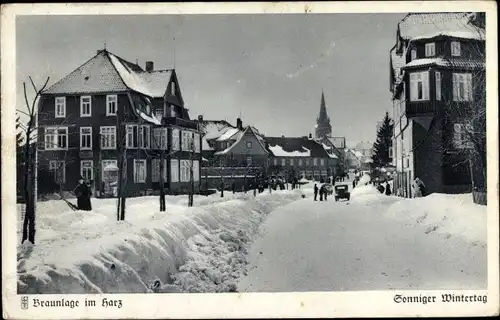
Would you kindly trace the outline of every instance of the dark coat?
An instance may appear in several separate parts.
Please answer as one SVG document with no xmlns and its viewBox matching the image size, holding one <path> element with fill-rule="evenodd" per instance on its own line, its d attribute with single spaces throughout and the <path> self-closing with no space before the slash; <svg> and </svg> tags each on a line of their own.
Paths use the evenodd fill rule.
<svg viewBox="0 0 500 320">
<path fill-rule="evenodd" d="M 389 184 L 387 182 L 385 189 L 385 194 L 388 196 L 392 194 L 391 189 Z"/>
<path fill-rule="evenodd" d="M 92 210 L 90 196 L 91 198 L 91 191 L 89 187 L 85 184 L 79 184 L 75 189 L 74 193 L 77 197 L 77 205 L 79 210 L 83 210 L 88 211 Z"/>
</svg>

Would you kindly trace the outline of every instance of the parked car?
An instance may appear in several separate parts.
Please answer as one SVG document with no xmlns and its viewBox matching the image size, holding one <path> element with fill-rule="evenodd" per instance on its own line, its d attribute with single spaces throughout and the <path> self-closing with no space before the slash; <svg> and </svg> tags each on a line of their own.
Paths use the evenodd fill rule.
<svg viewBox="0 0 500 320">
<path fill-rule="evenodd" d="M 335 185 L 335 201 L 337 201 L 340 199 L 347 199 L 349 202 L 350 198 L 349 186 L 346 184 Z"/>
</svg>

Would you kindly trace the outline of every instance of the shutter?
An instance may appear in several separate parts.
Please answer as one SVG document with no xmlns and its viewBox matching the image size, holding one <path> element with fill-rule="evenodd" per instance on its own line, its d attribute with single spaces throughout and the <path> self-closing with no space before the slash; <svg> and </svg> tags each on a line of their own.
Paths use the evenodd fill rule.
<svg viewBox="0 0 500 320">
<path fill-rule="evenodd" d="M 436 71 L 435 75 L 436 79 L 436 98 L 437 100 L 441 100 L 441 76 L 440 72 Z"/>
</svg>

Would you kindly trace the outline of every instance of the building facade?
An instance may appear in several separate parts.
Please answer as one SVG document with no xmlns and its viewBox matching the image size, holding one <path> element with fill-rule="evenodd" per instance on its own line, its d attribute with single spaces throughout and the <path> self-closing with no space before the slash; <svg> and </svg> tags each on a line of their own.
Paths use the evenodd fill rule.
<svg viewBox="0 0 500 320">
<path fill-rule="evenodd" d="M 129 196 L 151 193 L 159 189 L 162 179 L 167 193 L 183 193 L 189 191 L 194 182 L 195 193 L 199 188 L 201 151 L 201 137 L 196 121 L 191 121 L 183 100 L 175 70 L 154 70 L 153 62 L 146 62 L 146 70 L 105 50 L 99 50 L 96 55 L 42 93 L 39 102 L 38 162 L 39 170 L 47 170 L 61 191 L 72 191 L 80 177 L 90 181 L 97 196 L 116 196 L 119 172 L 124 171 L 124 192 Z"/>
<path fill-rule="evenodd" d="M 335 154 L 327 152 L 322 144 L 317 141 L 310 136 L 308 137 L 265 137 L 267 144 L 273 155 L 272 161 L 269 166 L 269 173 L 274 176 L 280 176 L 290 180 L 294 177 L 298 179 L 303 178 L 327 181 L 333 176 L 339 174 L 338 169 L 338 158 Z"/>
<path fill-rule="evenodd" d="M 485 142 L 477 141 L 477 148 L 467 138 L 471 132 L 486 131 L 480 120 L 473 122 L 476 110 L 485 110 L 485 98 L 484 75 L 485 71 L 484 48 L 484 24 L 478 23 L 478 15 L 466 13 L 427 13 L 425 14 L 409 14 L 398 24 L 396 44 L 390 51 L 391 70 L 390 77 L 390 88 L 393 94 L 394 134 L 393 145 L 394 165 L 396 169 L 395 192 L 402 196 L 411 197 L 411 183 L 417 176 L 424 182 L 428 193 L 439 192 L 447 193 L 468 192 L 471 188 L 471 168 L 482 169 L 486 164 L 469 163 L 468 149 L 474 148 L 480 151 L 477 158 L 485 159 Z"/>
</svg>

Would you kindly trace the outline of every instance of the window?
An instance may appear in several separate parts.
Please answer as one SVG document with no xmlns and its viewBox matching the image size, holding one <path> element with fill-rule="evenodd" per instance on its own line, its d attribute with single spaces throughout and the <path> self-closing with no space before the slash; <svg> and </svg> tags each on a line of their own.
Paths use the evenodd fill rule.
<svg viewBox="0 0 500 320">
<path fill-rule="evenodd" d="M 92 127 L 80 127 L 80 149 L 84 149 L 91 150 L 92 148 Z"/>
<path fill-rule="evenodd" d="M 323 166 L 325 165 L 325 159 L 320 159 L 320 165 Z"/>
<path fill-rule="evenodd" d="M 156 108 L 155 110 L 155 114 L 159 119 L 163 118 L 164 114 L 165 114 L 164 112 L 164 108 Z"/>
<path fill-rule="evenodd" d="M 195 181 L 199 181 L 200 179 L 199 165 L 199 161 L 198 160 L 194 160 L 193 163 L 193 180 Z"/>
<path fill-rule="evenodd" d="M 53 181 L 59 184 L 64 184 L 65 182 L 65 161 L 51 160 L 49 163 L 49 170 L 53 178 Z"/>
<path fill-rule="evenodd" d="M 175 117 L 177 116 L 176 114 L 175 107 L 174 105 L 170 105 L 170 115 L 171 117 Z"/>
<path fill-rule="evenodd" d="M 292 157 L 290 160 L 290 165 L 293 166 L 294 164 L 294 160 Z"/>
<path fill-rule="evenodd" d="M 310 159 L 309 158 L 305 160 L 306 166 L 309 166 L 310 164 Z"/>
<path fill-rule="evenodd" d="M 172 140 L 171 147 L 172 145 L 172 150 L 177 151 L 178 151 L 180 146 L 179 143 L 179 138 L 180 140 L 179 133 L 179 129 L 173 129 L 172 132 Z"/>
<path fill-rule="evenodd" d="M 281 163 L 282 166 L 286 166 L 286 159 L 284 158 L 280 159 L 282 160 Z"/>
<path fill-rule="evenodd" d="M 194 135 L 194 142 L 195 152 L 198 153 L 200 152 L 200 135 L 196 133 Z"/>
<path fill-rule="evenodd" d="M 117 160 L 102 160 L 102 164 L 101 179 L 104 180 L 105 176 L 105 174 L 104 176 L 105 171 L 113 171 L 117 172 L 118 171 Z"/>
<path fill-rule="evenodd" d="M 129 148 L 137 148 L 139 144 L 138 141 L 138 125 L 126 125 L 127 134 L 126 137 L 126 147 Z"/>
<path fill-rule="evenodd" d="M 167 150 L 168 133 L 167 128 L 153 128 L 153 137 L 152 146 L 154 149 Z"/>
<path fill-rule="evenodd" d="M 316 158 L 314 158 L 313 161 L 314 166 L 317 166 L 318 164 L 318 159 Z"/>
<path fill-rule="evenodd" d="M 436 100 L 441 100 L 441 73 L 437 71 L 435 72 L 436 88 Z"/>
<path fill-rule="evenodd" d="M 278 159 L 274 158 L 273 161 L 274 165 L 277 166 L 278 164 Z"/>
<path fill-rule="evenodd" d="M 152 159 L 152 182 L 160 182 L 160 174 L 161 170 L 160 165 L 160 159 Z M 163 183 L 167 182 L 168 178 L 168 172 L 167 161 L 165 158 L 163 161 Z"/>
<path fill-rule="evenodd" d="M 301 166 L 302 166 L 303 162 L 303 160 L 302 159 L 298 159 L 298 165 Z"/>
<path fill-rule="evenodd" d="M 83 117 L 90 117 L 91 115 L 91 97 L 89 96 L 81 96 L 80 99 L 80 116 Z"/>
<path fill-rule="evenodd" d="M 101 128 L 100 126 L 101 144 L 101 149 L 116 149 L 116 127 L 114 126 L 102 126 Z"/>
<path fill-rule="evenodd" d="M 148 125 L 141 125 L 139 128 L 139 133 L 138 131 L 139 137 L 138 139 L 139 143 L 139 148 L 149 149 L 150 147 L 150 126 Z"/>
<path fill-rule="evenodd" d="M 426 44 L 425 45 L 425 55 L 426 57 L 430 57 L 435 55 L 435 43 L 428 43 Z"/>
<path fill-rule="evenodd" d="M 55 100 L 55 118 L 62 118 L 66 117 L 66 97 L 56 97 Z"/>
<path fill-rule="evenodd" d="M 461 46 L 460 42 L 456 41 L 452 41 L 451 44 L 451 55 L 454 56 L 460 56 L 461 54 Z"/>
<path fill-rule="evenodd" d="M 107 104 L 106 111 L 106 116 L 113 116 L 117 114 L 117 95 L 107 95 L 106 98 L 106 106 Z"/>
<path fill-rule="evenodd" d="M 251 166 L 252 164 L 252 158 L 251 156 L 247 156 L 246 159 L 247 166 Z"/>
<path fill-rule="evenodd" d="M 45 150 L 67 150 L 68 146 L 68 127 L 45 127 Z"/>
<path fill-rule="evenodd" d="M 389 148 L 389 158 L 393 158 L 394 147 L 392 146 L 390 147 Z"/>
<path fill-rule="evenodd" d="M 471 73 L 453 73 L 453 101 L 472 101 L 472 77 Z"/>
<path fill-rule="evenodd" d="M 471 149 L 473 148 L 473 144 L 470 138 L 472 133 L 473 133 L 473 129 L 472 125 L 468 124 L 459 123 L 455 123 L 453 129 L 453 143 L 456 148 L 461 149 Z"/>
<path fill-rule="evenodd" d="M 80 164 L 80 173 L 81 177 L 85 180 L 92 181 L 93 179 L 93 161 L 91 160 L 82 160 Z"/>
<path fill-rule="evenodd" d="M 147 172 L 146 160 L 144 159 L 134 159 L 134 182 L 137 183 L 144 183 L 146 182 Z"/>
<path fill-rule="evenodd" d="M 181 146 L 182 150 L 186 151 L 190 151 L 193 149 L 194 145 L 194 141 L 192 141 L 193 139 L 192 140 L 193 133 L 188 131 L 182 131 L 181 136 L 182 140 L 181 142 Z"/>
<path fill-rule="evenodd" d="M 171 175 L 171 182 L 179 182 L 179 162 L 177 159 L 173 159 L 169 162 L 171 162 L 171 171 L 170 169 Z"/>
<path fill-rule="evenodd" d="M 183 182 L 189 182 L 190 180 L 190 175 L 191 165 L 190 160 L 180 160 L 180 165 L 181 163 L 180 170 L 180 181 Z"/>
<path fill-rule="evenodd" d="M 251 149 L 252 147 L 252 142 L 251 141 L 247 141 L 246 144 L 247 149 Z"/>
<path fill-rule="evenodd" d="M 415 60 L 417 57 L 417 53 L 416 49 L 412 49 L 411 52 L 411 61 Z"/>
<path fill-rule="evenodd" d="M 426 71 L 424 72 L 418 72 L 410 74 L 410 100 L 414 101 L 429 100 L 429 89 L 428 72 Z"/>
</svg>

